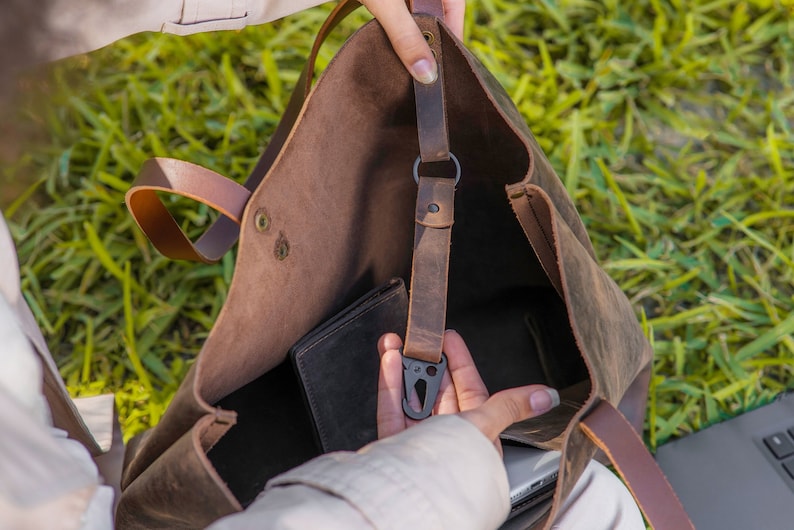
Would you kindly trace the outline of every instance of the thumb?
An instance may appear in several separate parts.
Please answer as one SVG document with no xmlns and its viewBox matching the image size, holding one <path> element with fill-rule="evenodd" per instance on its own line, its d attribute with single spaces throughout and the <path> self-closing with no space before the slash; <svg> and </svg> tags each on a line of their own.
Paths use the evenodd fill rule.
<svg viewBox="0 0 794 530">
<path fill-rule="evenodd" d="M 558 391 L 542 385 L 531 385 L 527 386 L 507 389 L 493 395 L 479 407 L 460 413 L 461 417 L 471 422 L 489 439 L 495 441 L 501 432 L 515 422 L 538 416 L 559 405 L 560 401 Z"/>
<path fill-rule="evenodd" d="M 437 79 L 438 73 L 437 63 L 426 41 L 403 0 L 365 0 L 361 2 L 373 15 L 380 22 L 400 60 L 415 79 L 422 83 L 427 84 L 433 83 Z"/>
</svg>

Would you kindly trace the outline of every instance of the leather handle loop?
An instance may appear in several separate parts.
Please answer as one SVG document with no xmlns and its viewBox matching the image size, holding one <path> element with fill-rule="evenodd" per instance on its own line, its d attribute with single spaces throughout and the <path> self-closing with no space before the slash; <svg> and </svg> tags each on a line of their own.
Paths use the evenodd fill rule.
<svg viewBox="0 0 794 530">
<path fill-rule="evenodd" d="M 172 159 L 160 158 L 146 161 L 126 196 L 125 201 L 136 222 L 158 251 L 169 258 L 212 263 L 217 262 L 236 242 L 239 236 L 239 225 L 248 199 L 270 169 L 293 127 L 311 87 L 315 62 L 320 48 L 334 28 L 346 17 L 361 5 L 358 1 L 344 0 L 333 10 L 320 29 L 311 50 L 305 67 L 298 81 L 282 118 L 267 147 L 243 185 L 197 165 Z M 196 242 L 192 243 L 165 207 L 157 195 L 157 191 L 173 193 L 201 202 L 223 213 Z"/>
<path fill-rule="evenodd" d="M 218 261 L 238 237 L 242 214 L 251 192 L 237 183 L 210 170 L 187 162 L 165 158 L 155 158 L 146 161 L 124 200 L 137 224 L 159 251 L 169 258 L 199 261 L 210 263 Z M 179 195 L 203 203 L 223 214 L 196 243 L 192 243 L 163 203 L 157 192 Z"/>
<path fill-rule="evenodd" d="M 160 165 L 164 167 L 164 160 L 169 160 L 167 172 L 179 175 L 177 186 L 170 186 L 165 178 L 164 189 L 154 189 L 144 183 L 150 176 L 143 175 L 152 171 L 152 166 L 146 163 L 127 195 L 126 202 L 135 220 L 153 244 L 161 253 L 170 258 L 212 263 L 218 261 L 235 243 L 239 236 L 239 221 L 246 203 L 223 204 L 215 197 L 235 195 L 239 200 L 241 189 L 237 195 L 229 191 L 238 184 L 199 166 L 174 160 L 160 158 Z M 242 187 L 248 190 L 248 197 L 256 189 L 280 153 L 296 121 L 311 88 L 317 55 L 324 42 L 337 25 L 362 4 L 356 0 L 342 0 L 333 10 L 319 30 L 304 68 L 282 118 L 267 147 Z M 193 245 L 156 195 L 155 191 L 173 192 L 210 206 L 224 213 Z M 423 0 L 414 2 L 414 10 L 443 18 L 443 8 L 440 0 Z M 444 146 L 446 131 L 446 121 L 444 116 L 444 136 L 434 132 L 431 137 L 440 140 L 425 141 L 424 145 L 433 145 L 431 151 L 448 152 L 448 145 Z M 423 156 L 423 161 L 445 160 L 449 157 Z M 203 186 L 192 186 L 187 182 L 190 174 Z M 435 88 L 435 100 L 439 99 L 439 88 Z M 209 172 L 215 177 L 206 178 Z"/>
<path fill-rule="evenodd" d="M 680 501 L 661 470 L 652 457 L 637 433 L 623 415 L 609 401 L 603 400 L 580 422 L 580 426 L 586 434 L 608 457 L 624 480 L 648 522 L 656 530 L 681 530 L 694 528 Z"/>
</svg>

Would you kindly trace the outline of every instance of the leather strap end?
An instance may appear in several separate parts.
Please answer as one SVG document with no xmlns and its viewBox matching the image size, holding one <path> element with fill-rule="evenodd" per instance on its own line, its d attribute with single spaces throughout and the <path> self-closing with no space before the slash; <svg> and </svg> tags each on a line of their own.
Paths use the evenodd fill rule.
<svg viewBox="0 0 794 530">
<path fill-rule="evenodd" d="M 637 502 L 646 519 L 655 530 L 681 530 L 694 528 L 680 501 L 661 470 L 652 457 L 637 433 L 623 415 L 609 401 L 603 400 L 581 421 L 580 426 L 586 434 L 598 447 L 604 451 L 619 473 Z"/>
<path fill-rule="evenodd" d="M 416 14 L 426 14 L 437 17 L 443 20 L 444 16 L 443 4 L 441 0 L 411 0 L 411 11 Z"/>
<path fill-rule="evenodd" d="M 414 79 L 414 88 L 416 104 L 417 122 L 421 160 L 426 163 L 433 162 L 445 161 L 450 159 L 450 147 L 444 88 L 443 62 L 441 40 L 441 32 L 438 22 L 433 18 L 418 16 L 416 21 L 428 40 L 428 43 L 436 58 L 438 73 L 436 81 L 430 84 L 424 84 Z"/>
<path fill-rule="evenodd" d="M 233 181 L 205 168 L 182 161 L 165 158 L 154 158 L 146 161 L 125 197 L 126 204 L 136 222 L 158 251 L 169 258 L 210 263 L 217 262 L 236 240 L 243 211 L 250 195 L 249 190 Z M 204 204 L 220 212 L 222 216 L 193 244 L 163 203 L 157 192 L 179 195 Z"/>
<path fill-rule="evenodd" d="M 423 177 L 424 185 L 419 187 L 417 202 L 415 222 L 425 227 L 439 229 L 452 227 L 454 220 L 454 213 L 453 209 L 455 188 L 453 179 L 437 177 Z"/>
</svg>

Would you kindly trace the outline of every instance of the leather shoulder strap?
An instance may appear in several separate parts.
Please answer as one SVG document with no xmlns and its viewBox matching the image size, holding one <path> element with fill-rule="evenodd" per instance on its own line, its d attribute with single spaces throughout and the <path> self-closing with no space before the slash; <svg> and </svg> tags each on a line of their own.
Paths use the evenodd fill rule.
<svg viewBox="0 0 794 530">
<path fill-rule="evenodd" d="M 427 14 L 443 20 L 444 17 L 443 4 L 440 0 L 411 0 L 411 11 L 416 14 Z"/>
<path fill-rule="evenodd" d="M 451 236 L 454 219 L 454 202 L 455 184 L 453 179 L 420 176 L 416 208 L 414 250 L 410 288 L 409 309 L 403 353 L 407 357 L 437 364 L 441 359 L 447 302 L 447 285 Z"/>
<path fill-rule="evenodd" d="M 441 178 L 426 176 L 417 164 L 415 171 L 418 187 L 413 260 L 406 334 L 403 352 L 405 357 L 436 363 L 441 362 L 445 326 L 451 237 L 452 226 L 454 222 L 454 191 L 461 172 L 456 159 L 457 176 Z M 412 3 L 413 13 L 422 12 L 415 18 L 438 62 L 438 79 L 428 86 L 414 80 L 418 137 L 421 163 L 449 161 L 451 157 L 447 122 L 441 40 L 443 35 L 437 19 L 443 20 L 443 11 L 440 0 L 426 0 Z"/>
<path fill-rule="evenodd" d="M 656 530 L 682 530 L 694 528 L 681 503 L 661 470 L 650 454 L 637 433 L 623 415 L 608 401 L 603 400 L 579 423 L 582 429 L 608 457 L 624 480 L 648 522 Z"/>
<path fill-rule="evenodd" d="M 429 162 L 446 161 L 450 159 L 450 152 L 445 100 L 441 33 L 435 19 L 443 20 L 443 10 L 440 0 L 425 0 L 413 2 L 413 14 L 428 14 L 432 17 L 418 17 L 417 22 L 425 37 L 437 61 L 438 77 L 433 84 L 423 84 L 415 80 L 413 81 L 415 95 L 418 133 L 421 159 L 425 163 Z"/>
</svg>

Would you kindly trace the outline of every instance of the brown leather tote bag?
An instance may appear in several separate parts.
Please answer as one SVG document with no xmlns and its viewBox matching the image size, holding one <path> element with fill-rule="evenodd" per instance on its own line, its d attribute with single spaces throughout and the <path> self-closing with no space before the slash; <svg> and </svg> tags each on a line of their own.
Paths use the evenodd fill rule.
<svg viewBox="0 0 794 530">
<path fill-rule="evenodd" d="M 305 74 L 274 138 L 244 187 L 192 164 L 166 159 L 148 160 L 126 200 L 141 227 L 161 251 L 174 258 L 216 261 L 240 236 L 237 263 L 227 301 L 198 358 L 159 424 L 128 446 L 117 518 L 119 528 L 201 527 L 250 503 L 270 478 L 321 453 L 288 351 L 303 337 L 369 291 L 401 280 L 411 284 L 407 313 L 405 356 L 431 363 L 440 362 L 442 330 L 453 327 L 467 339 L 489 391 L 540 382 L 559 389 L 563 404 L 545 415 L 510 427 L 504 438 L 563 452 L 554 495 L 539 507 L 507 522 L 509 527 L 549 527 L 581 473 L 600 448 L 622 474 L 651 524 L 657 528 L 685 529 L 692 526 L 641 440 L 652 354 L 627 298 L 597 264 L 594 251 L 574 204 L 523 119 L 496 80 L 444 26 L 440 0 L 413 1 L 413 13 L 440 62 L 440 80 L 429 86 L 415 84 L 398 60 L 378 22 L 369 22 L 347 41 L 310 92 L 310 76 Z M 217 208 L 223 216 L 195 245 L 188 240 L 157 197 L 163 191 L 188 196 Z M 358 3 L 342 2 L 321 31 L 313 53 L 336 22 Z M 359 383 L 337 374 L 333 384 L 342 391 Z M 355 372 L 355 363 L 342 354 L 333 362 Z M 366 354 L 377 360 L 375 343 L 365 341 Z"/>
</svg>

